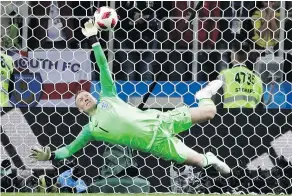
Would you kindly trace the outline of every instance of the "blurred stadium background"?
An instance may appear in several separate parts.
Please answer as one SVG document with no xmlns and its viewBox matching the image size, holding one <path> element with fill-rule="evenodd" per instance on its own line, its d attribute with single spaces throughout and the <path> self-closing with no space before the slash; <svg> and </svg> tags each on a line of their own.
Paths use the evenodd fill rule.
<svg viewBox="0 0 292 196">
<path fill-rule="evenodd" d="M 7 79 L 1 74 L 1 94 L 3 80 L 10 80 L 9 91 L 9 104 L 1 106 L 1 192 L 33 192 L 146 193 L 201 193 L 292 194 L 292 116 L 291 112 L 292 102 L 292 3 L 288 1 L 270 2 L 276 13 L 268 18 L 258 17 L 256 13 L 267 9 L 268 2 L 258 1 L 102 1 L 1 1 L 1 50 L 13 58 L 14 64 L 12 74 Z M 79 113 L 74 104 L 74 95 L 78 90 L 83 89 L 92 92 L 98 99 L 99 85 L 99 71 L 96 67 L 94 57 L 85 37 L 81 34 L 81 27 L 93 14 L 97 8 L 106 5 L 116 9 L 120 17 L 120 21 L 114 32 L 101 32 L 101 43 L 106 53 L 117 87 L 119 95 L 123 100 L 143 109 L 152 108 L 166 111 L 184 104 L 192 106 L 198 105 L 193 94 L 208 82 L 214 80 L 222 70 L 231 68 L 231 60 L 230 43 L 235 40 L 246 43 L 250 46 L 251 50 L 248 55 L 247 67 L 259 74 L 262 79 L 264 92 L 261 106 L 254 108 L 218 108 L 218 114 L 210 122 L 197 125 L 179 136 L 185 143 L 200 152 L 212 151 L 226 161 L 233 168 L 232 176 L 220 176 L 211 168 L 201 169 L 174 164 L 158 159 L 150 155 L 119 146 L 114 146 L 100 142 L 93 142 L 68 160 L 39 163 L 31 163 L 28 157 L 30 147 L 34 145 L 49 146 L 54 149 L 70 143 L 88 121 L 87 116 Z M 257 21 L 263 24 L 265 20 L 276 21 L 277 33 L 265 39 L 256 34 L 258 29 Z M 83 188 L 76 185 L 60 188 L 56 183 L 59 177 L 67 171 L 71 171 L 69 176 L 74 182 L 81 181 L 87 185 Z"/>
</svg>

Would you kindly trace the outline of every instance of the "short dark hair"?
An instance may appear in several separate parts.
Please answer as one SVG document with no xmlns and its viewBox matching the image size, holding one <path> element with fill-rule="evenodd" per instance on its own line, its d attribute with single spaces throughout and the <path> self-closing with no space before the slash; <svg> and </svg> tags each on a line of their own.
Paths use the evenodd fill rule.
<svg viewBox="0 0 292 196">
<path fill-rule="evenodd" d="M 248 43 L 246 42 L 241 42 L 237 40 L 234 40 L 231 45 L 232 51 L 233 52 L 235 53 L 236 57 L 235 57 L 237 61 L 242 62 L 246 61 L 248 58 L 248 52 L 250 51 L 250 47 Z"/>
</svg>

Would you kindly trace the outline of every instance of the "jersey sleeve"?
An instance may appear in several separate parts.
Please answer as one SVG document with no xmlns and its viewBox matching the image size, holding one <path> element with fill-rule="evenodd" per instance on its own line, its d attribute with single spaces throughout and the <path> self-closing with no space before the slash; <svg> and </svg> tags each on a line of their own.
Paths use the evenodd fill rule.
<svg viewBox="0 0 292 196">
<path fill-rule="evenodd" d="M 58 160 L 66 158 L 71 156 L 78 151 L 84 147 L 91 141 L 92 141 L 92 136 L 89 127 L 89 125 L 86 125 L 82 130 L 74 141 L 68 145 L 56 150 L 54 153 L 55 153 L 55 160 Z"/>
<path fill-rule="evenodd" d="M 92 45 L 94 53 L 95 58 L 100 70 L 100 74 L 101 92 L 101 96 L 110 97 L 116 96 L 117 94 L 115 85 L 111 75 L 111 72 L 108 66 L 107 60 L 103 51 L 101 47 L 100 43 L 96 43 Z"/>
<path fill-rule="evenodd" d="M 12 57 L 2 53 L 0 53 L 0 64 L 1 64 L 0 66 L 1 76 L 4 76 L 5 79 L 9 79 L 11 74 L 13 71 L 14 65 Z"/>
<path fill-rule="evenodd" d="M 259 94 L 260 92 L 259 96 L 260 94 L 260 100 L 259 101 L 260 103 L 263 96 L 263 92 L 264 94 L 263 89 L 263 83 L 260 77 L 256 76 L 258 77 L 258 79 L 260 86 L 260 90 Z"/>
</svg>

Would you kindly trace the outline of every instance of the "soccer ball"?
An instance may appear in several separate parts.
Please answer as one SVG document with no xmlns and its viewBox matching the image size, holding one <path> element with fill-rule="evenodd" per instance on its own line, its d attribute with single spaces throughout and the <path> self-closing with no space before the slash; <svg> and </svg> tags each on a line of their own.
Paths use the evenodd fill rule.
<svg viewBox="0 0 292 196">
<path fill-rule="evenodd" d="M 99 30 L 107 31 L 110 30 L 114 29 L 118 21 L 118 16 L 115 10 L 112 8 L 104 6 L 105 7 L 102 7 L 98 8 L 94 14 L 94 20 L 95 24 Z"/>
</svg>

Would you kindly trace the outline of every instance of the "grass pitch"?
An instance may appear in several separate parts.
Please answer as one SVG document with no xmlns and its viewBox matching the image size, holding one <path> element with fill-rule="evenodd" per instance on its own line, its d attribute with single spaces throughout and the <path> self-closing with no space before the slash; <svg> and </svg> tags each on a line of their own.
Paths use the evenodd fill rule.
<svg viewBox="0 0 292 196">
<path fill-rule="evenodd" d="M 93 193 L 88 194 L 86 193 L 82 194 L 74 194 L 74 196 L 84 196 L 88 195 L 93 196 L 131 196 L 168 196 L 181 196 L 185 195 L 198 196 L 218 196 L 218 194 L 183 194 L 165 193 L 158 193 L 140 194 L 121 194 L 117 193 L 111 194 Z M 73 195 L 69 193 L 1 193 L 0 192 L 1 196 L 71 196 Z M 228 196 L 232 196 L 234 195 L 228 194 L 225 195 Z M 267 196 L 277 196 L 275 195 L 270 195 L 270 194 Z M 233 196 L 237 196 L 239 195 L 235 195 Z M 251 195 L 249 196 L 253 196 L 255 195 Z"/>
</svg>

